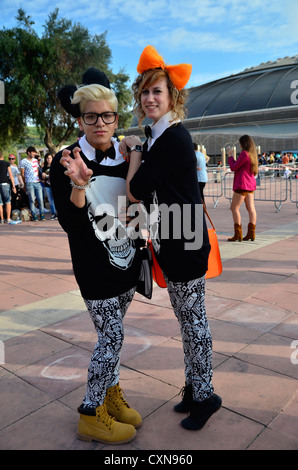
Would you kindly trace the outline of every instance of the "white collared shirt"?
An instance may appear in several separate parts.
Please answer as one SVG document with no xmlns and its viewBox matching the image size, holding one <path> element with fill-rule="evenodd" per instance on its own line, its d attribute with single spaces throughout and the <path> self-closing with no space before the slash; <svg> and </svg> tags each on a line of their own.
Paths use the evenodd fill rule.
<svg viewBox="0 0 298 470">
<path fill-rule="evenodd" d="M 148 151 L 154 143 L 157 138 L 161 136 L 164 131 L 169 127 L 175 123 L 181 122 L 180 121 L 180 119 L 173 119 L 172 112 L 173 111 L 169 111 L 169 112 L 163 115 L 151 128 L 152 133 L 152 137 L 149 137 L 147 142 L 148 144 Z"/>
<path fill-rule="evenodd" d="M 111 143 L 112 143 L 115 149 L 116 154 L 115 159 L 112 159 L 108 157 L 103 159 L 100 164 L 100 165 L 109 166 L 116 166 L 125 161 L 123 157 L 119 151 L 119 143 L 113 136 L 111 139 Z M 95 147 L 91 146 L 87 140 L 85 135 L 80 139 L 79 144 L 85 156 L 91 161 L 96 161 L 95 151 Z"/>
</svg>

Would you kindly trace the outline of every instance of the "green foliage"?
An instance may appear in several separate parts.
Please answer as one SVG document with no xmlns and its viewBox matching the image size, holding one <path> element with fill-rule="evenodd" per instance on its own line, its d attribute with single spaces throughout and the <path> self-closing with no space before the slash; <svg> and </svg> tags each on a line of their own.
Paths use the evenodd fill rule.
<svg viewBox="0 0 298 470">
<path fill-rule="evenodd" d="M 58 17 L 59 10 L 55 9 L 49 16 L 44 26 L 44 31 L 42 37 L 38 37 L 33 28 L 34 23 L 24 10 L 19 8 L 17 18 L 18 24 L 17 28 L 0 30 L 0 78 L 4 80 L 6 101 L 0 108 L 0 147 L 25 140 L 28 121 L 32 122 L 43 136 L 45 146 L 52 152 L 58 151 L 69 139 L 73 134 L 76 124 L 75 120 L 63 110 L 57 98 L 57 93 L 65 84 L 80 84 L 82 75 L 87 68 L 91 66 L 97 67 L 106 73 L 116 94 L 119 101 L 120 127 L 128 127 L 131 119 L 129 108 L 131 104 L 131 94 L 126 84 L 129 78 L 122 70 L 116 75 L 110 70 L 111 52 L 106 42 L 106 32 L 91 37 L 87 29 L 78 23 Z"/>
</svg>

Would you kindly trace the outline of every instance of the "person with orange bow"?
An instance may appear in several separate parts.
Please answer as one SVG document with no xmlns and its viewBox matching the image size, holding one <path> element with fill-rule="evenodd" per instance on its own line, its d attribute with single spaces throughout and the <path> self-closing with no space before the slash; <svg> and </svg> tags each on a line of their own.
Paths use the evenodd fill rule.
<svg viewBox="0 0 298 470">
<path fill-rule="evenodd" d="M 202 202 L 197 181 L 197 164 L 191 136 L 181 121 L 184 117 L 187 92 L 184 88 L 189 80 L 192 68 L 190 64 L 166 65 L 153 46 L 147 46 L 141 55 L 137 69 L 139 74 L 133 84 L 135 112 L 139 118 L 139 126 L 145 117 L 152 120 L 147 139 L 143 147 L 139 136 L 126 136 L 121 143 L 121 150 L 129 156 L 130 165 L 126 181 L 128 196 L 131 202 L 142 201 L 149 215 L 150 234 L 156 257 L 164 274 L 171 303 L 181 329 L 185 363 L 185 385 L 182 401 L 173 408 L 178 412 L 189 412 L 188 416 L 180 422 L 183 427 L 190 430 L 201 429 L 215 411 L 220 408 L 222 400 L 214 391 L 212 383 L 212 339 L 205 310 L 205 274 L 207 270 L 210 247 Z M 200 234 L 200 242 L 196 239 Z"/>
</svg>

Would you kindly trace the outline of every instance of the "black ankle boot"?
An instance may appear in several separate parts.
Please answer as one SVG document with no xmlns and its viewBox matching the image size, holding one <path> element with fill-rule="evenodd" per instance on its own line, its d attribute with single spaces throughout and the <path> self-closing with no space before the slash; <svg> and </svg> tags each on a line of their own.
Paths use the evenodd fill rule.
<svg viewBox="0 0 298 470">
<path fill-rule="evenodd" d="M 191 405 L 193 400 L 192 397 L 192 384 L 188 384 L 190 385 L 186 385 L 182 388 L 181 393 L 183 393 L 182 401 L 173 407 L 176 412 L 185 413 L 190 411 Z"/>
<path fill-rule="evenodd" d="M 210 397 L 201 402 L 193 401 L 191 406 L 190 413 L 188 417 L 181 421 L 181 425 L 185 428 L 189 430 L 196 430 L 201 429 L 212 415 L 214 413 L 221 407 L 222 401 L 221 397 L 213 393 Z"/>
</svg>

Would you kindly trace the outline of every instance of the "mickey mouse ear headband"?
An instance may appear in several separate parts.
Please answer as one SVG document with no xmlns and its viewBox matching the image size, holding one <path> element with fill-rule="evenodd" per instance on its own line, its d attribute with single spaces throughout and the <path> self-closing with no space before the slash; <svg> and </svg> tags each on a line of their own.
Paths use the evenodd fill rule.
<svg viewBox="0 0 298 470">
<path fill-rule="evenodd" d="M 62 106 L 66 111 L 67 113 L 71 114 L 74 118 L 78 118 L 81 114 L 79 104 L 72 104 L 71 101 L 75 92 L 77 91 L 78 87 L 74 85 L 67 85 L 58 92 L 58 97 Z M 98 84 L 110 89 L 110 83 L 108 79 L 104 73 L 98 69 L 91 67 L 83 74 L 82 80 L 82 84 L 85 85 Z"/>
<path fill-rule="evenodd" d="M 180 90 L 185 87 L 190 77 L 192 69 L 192 65 L 188 64 L 168 65 L 165 64 L 163 58 L 157 52 L 153 46 L 147 45 L 141 54 L 137 68 L 137 72 L 141 74 L 148 70 L 153 69 L 160 68 L 164 70 L 168 73 L 173 84 L 178 90 Z"/>
</svg>

